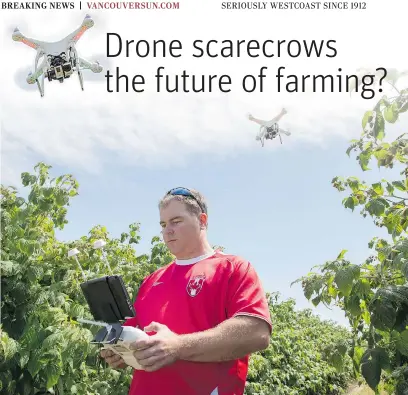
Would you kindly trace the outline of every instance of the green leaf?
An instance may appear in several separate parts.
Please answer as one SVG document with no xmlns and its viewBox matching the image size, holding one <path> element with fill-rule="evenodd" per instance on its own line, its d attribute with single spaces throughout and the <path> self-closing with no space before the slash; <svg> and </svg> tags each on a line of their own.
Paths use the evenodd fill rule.
<svg viewBox="0 0 408 395">
<path fill-rule="evenodd" d="M 334 366 L 337 371 L 342 371 L 343 367 L 343 359 L 340 353 L 337 350 L 329 356 L 329 362 Z"/>
<path fill-rule="evenodd" d="M 372 311 L 371 320 L 372 323 L 375 328 L 383 330 L 387 330 L 392 329 L 395 323 L 396 317 L 396 309 L 390 301 L 386 300 L 375 300 L 372 306 L 371 311 Z"/>
<path fill-rule="evenodd" d="M 349 157 L 350 156 L 350 152 L 358 146 L 358 143 L 355 142 L 353 143 L 347 148 L 346 153 Z"/>
<path fill-rule="evenodd" d="M 343 203 L 345 208 L 349 208 L 354 211 L 355 206 L 358 204 L 358 200 L 355 197 L 351 196 L 343 200 Z"/>
<path fill-rule="evenodd" d="M 75 318 L 79 318 L 83 316 L 84 314 L 84 307 L 78 304 L 75 303 L 71 305 L 70 310 L 70 315 Z"/>
<path fill-rule="evenodd" d="M 20 355 L 19 358 L 18 363 L 21 368 L 24 368 L 27 364 L 29 360 L 29 351 L 23 350 L 25 351 L 20 351 Z"/>
<path fill-rule="evenodd" d="M 367 210 L 371 215 L 380 216 L 385 213 L 386 204 L 385 204 L 383 199 L 378 198 L 374 198 L 366 204 L 366 208 Z"/>
<path fill-rule="evenodd" d="M 393 194 L 394 191 L 394 187 L 391 183 L 387 182 L 387 191 L 390 195 Z"/>
<path fill-rule="evenodd" d="M 358 158 L 361 169 L 364 171 L 370 170 L 370 168 L 368 166 L 371 157 L 371 153 L 361 152 Z"/>
<path fill-rule="evenodd" d="M 408 261 L 405 261 L 401 266 L 401 270 L 403 274 L 406 278 L 408 281 Z"/>
<path fill-rule="evenodd" d="M 334 298 L 336 298 L 337 297 L 337 293 L 336 289 L 332 286 L 330 285 L 327 290 L 329 295 Z"/>
<path fill-rule="evenodd" d="M 351 292 L 353 285 L 353 281 L 359 274 L 359 267 L 357 266 L 350 266 L 345 268 L 341 268 L 336 274 L 334 280 L 337 286 L 344 296 L 349 296 Z"/>
<path fill-rule="evenodd" d="M 50 348 L 51 349 L 57 349 L 63 340 L 63 334 L 60 332 L 56 332 L 58 333 L 53 333 L 49 335 L 46 339 L 44 339 L 42 346 L 43 350 Z"/>
<path fill-rule="evenodd" d="M 399 190 L 404 191 L 405 193 L 406 189 L 404 182 L 400 181 L 394 181 L 393 180 L 392 185 Z"/>
<path fill-rule="evenodd" d="M 37 327 L 31 325 L 27 326 L 26 325 L 26 330 L 23 336 L 20 341 L 22 345 L 27 347 L 28 348 L 34 349 L 39 345 L 38 332 L 38 327 Z"/>
<path fill-rule="evenodd" d="M 382 140 L 384 137 L 384 132 L 385 124 L 383 116 L 381 112 L 377 112 L 373 131 L 373 136 L 377 139 Z"/>
<path fill-rule="evenodd" d="M 386 349 L 381 347 L 377 347 L 376 346 L 375 351 L 378 355 L 378 359 L 383 370 L 389 370 L 391 366 L 391 364 L 389 356 Z"/>
<path fill-rule="evenodd" d="M 57 384 L 60 376 L 61 374 L 61 370 L 59 366 L 54 363 L 51 363 L 47 364 L 44 370 L 46 375 L 47 388 L 50 388 Z"/>
<path fill-rule="evenodd" d="M 408 253 L 408 239 L 402 239 L 398 241 L 395 246 L 396 249 L 404 253 Z"/>
<path fill-rule="evenodd" d="M 388 122 L 393 124 L 394 123 L 398 120 L 398 114 L 399 116 L 398 109 L 396 106 L 396 102 L 395 102 L 391 105 L 387 106 L 387 107 L 384 111 L 384 119 Z"/>
<path fill-rule="evenodd" d="M 350 177 L 347 181 L 348 186 L 352 189 L 353 192 L 357 192 L 360 188 L 360 185 L 359 180 L 353 177 Z"/>
<path fill-rule="evenodd" d="M 388 154 L 388 150 L 384 149 L 378 149 L 374 151 L 374 155 L 375 157 L 378 161 L 383 161 L 387 158 Z"/>
<path fill-rule="evenodd" d="M 399 306 L 403 304 L 408 304 L 408 286 L 402 285 L 388 285 L 388 286 L 378 289 L 372 301 L 374 302 L 378 301 L 382 301 L 394 303 Z"/>
<path fill-rule="evenodd" d="M 321 301 L 321 296 L 316 296 L 316 297 L 312 299 L 312 302 L 315 307 L 319 306 L 318 305 Z"/>
<path fill-rule="evenodd" d="M 363 131 L 366 127 L 368 122 L 371 121 L 371 120 L 375 113 L 373 112 L 375 111 L 366 111 L 366 112 L 363 117 L 362 121 L 362 125 Z"/>
<path fill-rule="evenodd" d="M 27 368 L 32 377 L 35 378 L 35 377 L 40 370 L 42 366 L 42 362 L 40 360 L 41 352 L 37 350 L 35 350 L 30 356 L 30 358 L 28 363 Z"/>
<path fill-rule="evenodd" d="M 360 366 L 361 362 L 361 360 L 365 352 L 364 348 L 360 346 L 355 346 L 357 347 L 354 347 L 353 359 L 357 366 Z"/>
<path fill-rule="evenodd" d="M 369 295 L 371 291 L 371 287 L 369 281 L 366 279 L 359 278 L 354 287 L 354 292 L 356 292 L 356 296 L 358 296 L 362 299 L 364 299 Z"/>
<path fill-rule="evenodd" d="M 5 277 L 7 276 L 11 276 L 15 273 L 17 269 L 17 265 L 10 261 L 1 261 L 0 264 L 0 269 L 1 275 Z"/>
<path fill-rule="evenodd" d="M 339 260 L 339 259 L 343 259 L 345 255 L 347 252 L 346 248 L 345 250 L 344 248 L 339 254 L 336 259 Z"/>
<path fill-rule="evenodd" d="M 375 183 L 371 185 L 373 186 L 372 187 L 374 191 L 377 195 L 382 195 L 384 194 L 384 190 L 381 183 Z"/>
<path fill-rule="evenodd" d="M 403 355 L 408 356 L 408 329 L 400 333 L 396 343 L 397 348 Z"/>
<path fill-rule="evenodd" d="M 365 379 L 370 388 L 375 391 L 380 381 L 381 375 L 381 362 L 379 354 L 373 350 L 367 349 L 363 356 L 361 360 L 361 373 Z"/>
<path fill-rule="evenodd" d="M 362 311 L 360 305 L 360 300 L 359 296 L 355 295 L 351 295 L 347 300 L 347 301 L 345 304 L 345 306 L 350 313 L 354 316 L 356 317 L 360 316 Z"/>
</svg>

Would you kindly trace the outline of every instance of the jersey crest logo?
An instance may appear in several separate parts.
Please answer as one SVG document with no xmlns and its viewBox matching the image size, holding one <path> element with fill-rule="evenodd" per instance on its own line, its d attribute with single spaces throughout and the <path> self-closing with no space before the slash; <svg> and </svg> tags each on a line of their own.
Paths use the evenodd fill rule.
<svg viewBox="0 0 408 395">
<path fill-rule="evenodd" d="M 195 297 L 201 290 L 205 279 L 205 275 L 197 275 L 193 277 L 189 280 L 189 281 L 186 288 L 188 293 L 191 297 Z"/>
</svg>

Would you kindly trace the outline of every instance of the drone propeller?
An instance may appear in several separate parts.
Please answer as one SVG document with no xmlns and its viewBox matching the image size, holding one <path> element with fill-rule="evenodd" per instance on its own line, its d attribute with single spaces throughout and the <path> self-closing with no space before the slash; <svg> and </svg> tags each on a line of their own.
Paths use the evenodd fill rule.
<svg viewBox="0 0 408 395">
<path fill-rule="evenodd" d="M 41 45 L 40 41 L 24 36 L 16 26 L 12 34 L 12 39 L 17 42 L 22 42 L 28 46 L 34 49 L 38 50 L 41 46 Z"/>
<path fill-rule="evenodd" d="M 84 19 L 80 27 L 77 29 L 69 36 L 74 43 L 77 43 L 78 41 L 82 36 L 85 32 L 87 30 L 94 26 L 94 21 L 89 14 L 87 14 Z"/>
</svg>

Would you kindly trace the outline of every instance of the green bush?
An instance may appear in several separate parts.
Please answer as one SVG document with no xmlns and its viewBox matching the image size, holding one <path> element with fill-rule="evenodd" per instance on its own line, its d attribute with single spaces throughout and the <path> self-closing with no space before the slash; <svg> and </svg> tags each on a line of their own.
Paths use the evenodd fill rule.
<svg viewBox="0 0 408 395">
<path fill-rule="evenodd" d="M 342 202 L 345 207 L 353 211 L 360 207 L 362 216 L 372 218 L 375 225 L 386 232 L 385 237 L 376 237 L 368 243 L 373 252 L 362 264 L 355 264 L 346 259 L 346 250 L 341 251 L 334 260 L 321 265 L 318 272 L 312 272 L 296 281 L 301 281 L 305 297 L 312 300 L 315 305 L 322 303 L 326 305 L 335 304 L 344 311 L 353 330 L 353 341 L 349 351 L 353 359 L 355 377 L 362 375 L 367 384 L 378 393 L 381 386 L 394 395 L 408 395 L 408 240 L 407 236 L 408 220 L 408 140 L 406 132 L 391 142 L 385 142 L 387 124 L 393 124 L 404 117 L 408 109 L 408 88 L 400 91 L 395 88 L 397 93 L 392 99 L 384 96 L 372 110 L 366 112 L 362 119 L 362 130 L 361 139 L 353 141 L 347 151 L 348 156 L 353 151 L 358 152 L 357 159 L 362 171 L 368 171 L 371 162 L 376 162 L 377 167 L 382 170 L 399 168 L 399 177 L 388 180 L 382 179 L 370 184 L 360 180 L 356 177 L 334 177 L 332 183 L 339 192 L 348 192 Z"/>
<path fill-rule="evenodd" d="M 269 298 L 270 310 L 273 318 L 274 328 L 269 347 L 264 351 L 254 354 L 251 359 L 246 394 L 256 395 L 317 395 L 340 394 L 347 385 L 352 373 L 352 363 L 346 352 L 348 344 L 351 340 L 351 333 L 346 329 L 330 321 L 324 321 L 312 314 L 311 310 L 295 311 L 295 300 L 279 301 L 279 294 L 271 294 Z"/>
<path fill-rule="evenodd" d="M 80 251 L 79 260 L 89 280 L 109 273 L 99 250 L 92 249 L 94 240 L 102 239 L 108 242 L 104 248 L 111 270 L 122 276 L 132 298 L 136 295 L 139 285 L 144 277 L 172 259 L 171 255 L 157 237 L 152 240 L 152 250 L 150 256 L 137 254 L 133 247 L 140 239 L 138 224 L 130 224 L 128 232 L 122 234 L 120 239 L 110 238 L 105 227 L 99 226 L 92 228 L 89 234 L 72 243 L 62 243 L 56 239 L 54 229 L 62 229 L 66 223 L 67 208 L 71 199 L 78 194 L 78 182 L 70 175 L 49 179 L 49 167 L 40 162 L 35 168 L 35 174 L 22 173 L 23 185 L 30 188 L 27 200 L 23 199 L 13 187 L 1 187 L 1 235 L 2 239 L 1 256 L 1 301 L 2 323 L 0 361 L 0 381 L 4 394 L 33 394 L 52 390 L 56 393 L 101 394 L 121 393 L 126 394 L 130 381 L 130 370 L 122 372 L 104 368 L 98 358 L 98 348 L 88 342 L 99 327 L 91 328 L 77 322 L 77 318 L 93 319 L 78 284 L 83 281 L 82 272 L 74 259 L 68 257 L 68 251 L 75 247 Z"/>
</svg>

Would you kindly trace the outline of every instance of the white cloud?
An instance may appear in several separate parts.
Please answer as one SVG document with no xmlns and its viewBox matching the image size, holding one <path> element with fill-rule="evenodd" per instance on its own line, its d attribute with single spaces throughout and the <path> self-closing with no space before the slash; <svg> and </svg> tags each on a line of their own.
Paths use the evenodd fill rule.
<svg viewBox="0 0 408 395">
<path fill-rule="evenodd" d="M 40 97 L 36 87 L 27 85 L 24 79 L 33 62 L 35 53 L 32 49 L 11 40 L 12 29 L 17 25 L 26 36 L 43 40 L 58 40 L 76 28 L 87 11 L 42 12 L 18 11 L 2 13 L 2 52 L 10 61 L 2 63 L 1 86 L 6 94 L 1 96 L 2 116 L 2 145 L 3 183 L 12 180 L 26 164 L 38 160 L 98 172 L 113 159 L 150 166 L 183 164 L 185 160 L 201 153 L 225 156 L 235 151 L 261 149 L 254 139 L 259 127 L 245 118 L 246 113 L 265 119 L 275 116 L 284 105 L 289 110 L 281 125 L 290 129 L 293 135 L 285 140 L 286 148 L 308 143 L 325 145 L 334 135 L 349 139 L 359 136 L 361 114 L 374 103 L 348 94 L 276 93 L 273 75 L 278 66 L 286 66 L 285 74 L 320 73 L 327 74 L 336 73 L 338 68 L 353 72 L 360 67 L 405 67 L 403 1 L 393 5 L 388 16 L 383 2 L 376 0 L 368 3 L 365 11 L 241 11 L 221 11 L 220 2 L 181 2 L 182 10 L 152 11 L 89 11 L 95 20 L 95 26 L 82 36 L 78 49 L 85 58 L 100 60 L 101 64 L 112 71 L 118 66 L 127 75 L 143 74 L 147 81 L 145 93 L 106 93 L 104 75 L 85 75 L 85 91 L 81 92 L 78 79 L 74 76 L 63 84 L 46 82 L 44 99 Z M 337 40 L 338 55 L 335 59 L 276 58 L 192 59 L 191 44 L 194 39 L 264 40 L 268 39 Z M 185 69 L 189 74 L 229 74 L 233 80 L 231 94 L 157 94 L 153 77 L 158 66 L 165 66 L 167 72 L 178 73 Z M 133 48 L 130 57 L 106 58 L 106 32 L 117 32 L 125 40 L 180 39 L 183 44 L 183 56 L 177 59 L 165 58 L 136 59 Z M 268 79 L 264 93 L 246 93 L 241 91 L 240 80 L 244 74 L 257 74 L 261 66 L 268 66 Z M 364 28 L 363 22 L 378 19 L 382 21 L 380 27 Z M 281 148 L 279 144 L 269 144 L 265 149 Z M 402 131 L 401 124 L 393 128 Z"/>
</svg>

